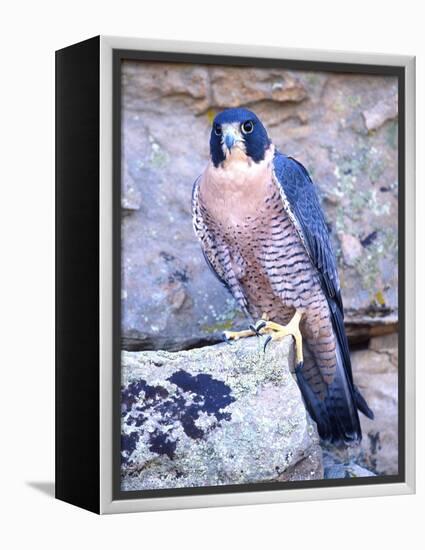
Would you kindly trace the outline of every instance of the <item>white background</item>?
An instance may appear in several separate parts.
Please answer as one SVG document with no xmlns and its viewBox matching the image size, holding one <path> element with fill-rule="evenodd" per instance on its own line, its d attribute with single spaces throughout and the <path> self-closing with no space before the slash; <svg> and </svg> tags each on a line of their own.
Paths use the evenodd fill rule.
<svg viewBox="0 0 425 550">
<path fill-rule="evenodd" d="M 1 384 L 0 523 L 0 540 L 3 548 L 124 548 L 184 549 L 294 548 L 380 548 L 421 547 L 424 539 L 424 371 L 422 345 L 425 337 L 423 315 L 425 274 L 423 268 L 424 217 L 424 103 L 425 35 L 421 1 L 307 1 L 216 0 L 189 2 L 180 1 L 78 0 L 34 1 L 2 3 L 1 16 L 0 147 L 1 299 Z M 413 54 L 417 56 L 417 182 L 418 242 L 417 337 L 420 347 L 417 355 L 418 419 L 418 495 L 411 496 L 245 507 L 99 517 L 53 499 L 39 488 L 49 489 L 54 473 L 54 50 L 100 33 L 106 34 L 218 42 L 253 43 L 268 45 Z"/>
</svg>

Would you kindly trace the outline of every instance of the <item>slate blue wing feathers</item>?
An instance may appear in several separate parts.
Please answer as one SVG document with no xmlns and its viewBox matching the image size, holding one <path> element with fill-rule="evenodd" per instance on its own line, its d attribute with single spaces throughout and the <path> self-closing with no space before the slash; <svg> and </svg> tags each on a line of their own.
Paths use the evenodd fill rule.
<svg viewBox="0 0 425 550">
<path fill-rule="evenodd" d="M 314 185 L 305 167 L 295 159 L 276 152 L 274 159 L 274 169 L 276 178 L 282 187 L 294 216 L 299 225 L 302 239 L 313 264 L 316 268 L 327 296 L 335 301 L 343 315 L 343 309 L 339 279 L 337 271 L 335 257 L 330 240 L 329 232 Z"/>
<path fill-rule="evenodd" d="M 335 256 L 331 244 L 329 232 L 314 185 L 305 167 L 295 159 L 276 152 L 274 159 L 274 171 L 276 179 L 283 191 L 282 195 L 286 201 L 294 219 L 295 225 L 320 279 L 322 288 L 328 301 L 331 317 L 341 356 L 341 365 L 350 383 L 352 397 L 358 408 L 369 418 L 373 418 L 373 414 L 366 402 L 354 384 L 348 342 L 344 325 L 344 314 Z"/>
</svg>

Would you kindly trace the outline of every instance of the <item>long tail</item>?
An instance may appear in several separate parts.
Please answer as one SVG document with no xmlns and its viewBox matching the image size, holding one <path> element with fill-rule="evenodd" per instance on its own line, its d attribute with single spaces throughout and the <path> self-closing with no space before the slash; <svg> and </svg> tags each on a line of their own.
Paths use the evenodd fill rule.
<svg viewBox="0 0 425 550">
<path fill-rule="evenodd" d="M 317 424 L 319 434 L 322 439 L 332 442 L 344 442 L 348 444 L 360 443 L 362 436 L 360 422 L 358 414 L 358 410 L 373 420 L 373 413 L 368 406 L 364 398 L 354 384 L 353 379 L 348 344 L 343 323 L 343 319 L 339 309 L 331 307 L 333 326 L 336 343 L 336 354 L 337 358 L 335 375 L 331 384 L 327 385 L 325 396 L 317 395 L 312 389 L 305 377 L 302 368 L 296 368 L 297 380 L 307 408 L 310 414 Z"/>
<path fill-rule="evenodd" d="M 322 399 L 314 392 L 304 376 L 302 368 L 296 368 L 296 377 L 308 411 L 316 423 L 320 437 L 324 440 L 332 442 L 359 443 L 362 437 L 360 423 L 357 408 L 366 412 L 368 417 L 373 417 L 373 413 L 368 408 L 364 399 L 348 378 L 338 345 L 337 350 L 337 367 L 333 381 L 327 388 L 327 395 Z"/>
</svg>

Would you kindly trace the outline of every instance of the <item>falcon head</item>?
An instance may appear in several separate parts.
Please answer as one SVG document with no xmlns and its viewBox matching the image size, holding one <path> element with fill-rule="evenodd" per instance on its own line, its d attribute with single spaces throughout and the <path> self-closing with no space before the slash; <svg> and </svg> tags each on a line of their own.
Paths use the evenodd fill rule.
<svg viewBox="0 0 425 550">
<path fill-rule="evenodd" d="M 211 159 L 215 167 L 221 165 L 225 160 L 234 156 L 258 163 L 264 159 L 266 151 L 271 143 L 266 130 L 260 120 L 253 112 L 243 108 L 230 108 L 218 114 L 213 121 L 210 140 L 210 149 Z"/>
</svg>

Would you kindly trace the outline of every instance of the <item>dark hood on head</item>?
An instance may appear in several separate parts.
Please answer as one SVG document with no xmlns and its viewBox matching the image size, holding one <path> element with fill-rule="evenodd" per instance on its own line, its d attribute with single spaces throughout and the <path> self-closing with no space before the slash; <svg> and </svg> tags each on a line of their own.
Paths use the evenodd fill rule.
<svg viewBox="0 0 425 550">
<path fill-rule="evenodd" d="M 217 168 L 225 159 L 222 147 L 222 136 L 216 134 L 215 129 L 225 124 L 239 123 L 241 127 L 246 122 L 251 121 L 253 124 L 253 129 L 251 133 L 243 135 L 247 155 L 255 162 L 259 162 L 264 159 L 265 153 L 271 142 L 266 130 L 258 117 L 250 110 L 243 108 L 232 108 L 219 113 L 215 118 L 213 122 L 210 139 L 210 152 L 212 161 Z"/>
</svg>

